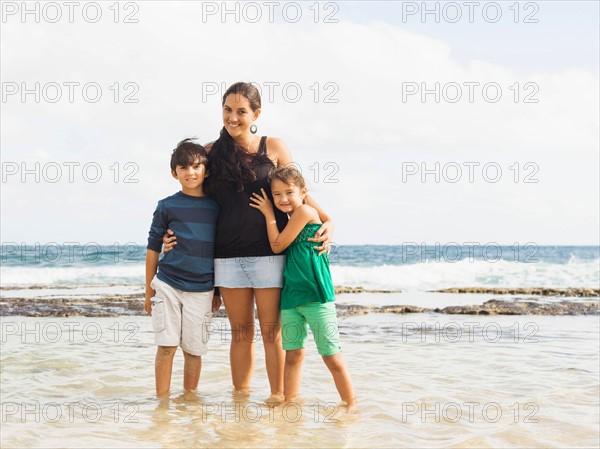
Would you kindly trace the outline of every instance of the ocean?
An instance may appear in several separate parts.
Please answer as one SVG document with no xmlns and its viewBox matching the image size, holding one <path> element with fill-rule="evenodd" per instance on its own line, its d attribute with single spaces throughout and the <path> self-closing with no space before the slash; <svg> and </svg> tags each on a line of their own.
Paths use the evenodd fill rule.
<svg viewBox="0 0 600 449">
<path fill-rule="evenodd" d="M 176 354 L 170 398 L 159 401 L 154 394 L 154 345 L 151 319 L 143 314 L 102 316 L 0 316 L 1 334 L 1 447 L 130 447 L 134 448 L 239 447 L 366 447 L 510 447 L 598 447 L 600 420 L 600 319 L 598 315 L 543 316 L 537 315 L 468 315 L 430 313 L 366 313 L 339 317 L 343 351 L 357 392 L 358 410 L 350 413 L 339 407 L 339 397 L 310 337 L 308 344 L 299 401 L 272 409 L 263 404 L 269 394 L 260 335 L 255 340 L 256 366 L 250 394 L 244 397 L 232 393 L 228 350 L 231 336 L 227 318 L 213 319 L 208 355 L 204 355 L 199 389 L 193 393 L 183 391 L 183 355 Z M 336 285 L 393 291 L 338 295 L 338 304 L 443 306 L 480 303 L 499 296 L 492 294 L 443 294 L 430 291 L 456 287 L 510 287 L 599 288 L 600 278 L 600 247 L 432 246 L 340 246 L 331 255 L 332 276 Z M 138 301 L 143 293 L 145 249 L 144 245 L 49 245 L 36 247 L 2 246 L 1 304 L 19 300 L 55 305 L 74 298 L 94 303 L 108 296 Z M 560 298 L 577 302 L 582 298 Z"/>
<path fill-rule="evenodd" d="M 494 244 L 453 244 L 428 246 L 412 243 L 399 246 L 335 246 L 330 257 L 332 276 L 335 284 L 344 286 L 411 291 L 422 291 L 463 286 L 516 287 L 583 287 L 598 288 L 600 281 L 600 246 L 539 246 L 532 244 L 505 246 Z M 89 244 L 81 245 L 58 243 L 31 246 L 4 243 L 0 250 L 2 287 L 42 287 L 100 285 L 132 285 L 144 283 L 145 244 L 132 243 L 108 245 Z"/>
</svg>

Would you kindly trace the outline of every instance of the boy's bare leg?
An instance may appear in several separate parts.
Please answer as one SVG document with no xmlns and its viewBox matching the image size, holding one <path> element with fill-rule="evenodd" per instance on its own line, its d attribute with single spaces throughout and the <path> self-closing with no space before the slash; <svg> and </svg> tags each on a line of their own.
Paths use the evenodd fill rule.
<svg viewBox="0 0 600 449">
<path fill-rule="evenodd" d="M 195 356 L 184 351 L 184 390 L 195 390 L 198 386 L 201 370 L 201 356 Z"/>
<path fill-rule="evenodd" d="M 232 381 L 236 391 L 249 391 L 254 367 L 254 305 L 253 290 L 250 288 L 228 288 L 220 287 L 221 293 L 230 323 L 232 335 L 231 335 L 230 358 Z"/>
<path fill-rule="evenodd" d="M 346 402 L 348 406 L 352 407 L 355 406 L 356 401 L 355 394 L 347 367 L 344 360 L 343 354 L 341 352 L 330 356 L 321 356 L 332 375 L 338 392 L 342 400 Z"/>
<path fill-rule="evenodd" d="M 156 354 L 155 363 L 156 392 L 158 396 L 168 395 L 170 389 L 172 370 L 173 360 L 177 347 L 175 346 L 158 346 Z"/>
<path fill-rule="evenodd" d="M 282 348 L 280 314 L 280 304 L 281 288 L 262 288 L 254 290 L 261 333 L 265 354 L 265 363 L 271 391 L 271 397 L 268 401 L 282 400 L 284 377 L 284 372 L 285 354 Z"/>
<path fill-rule="evenodd" d="M 303 348 L 299 349 L 286 351 L 284 374 L 284 392 L 286 401 L 291 401 L 295 399 L 299 393 L 301 381 L 301 373 L 305 350 Z"/>
</svg>

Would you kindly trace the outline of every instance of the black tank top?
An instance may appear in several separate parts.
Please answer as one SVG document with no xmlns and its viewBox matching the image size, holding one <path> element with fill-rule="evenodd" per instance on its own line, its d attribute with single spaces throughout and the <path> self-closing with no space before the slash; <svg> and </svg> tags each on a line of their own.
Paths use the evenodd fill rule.
<svg viewBox="0 0 600 449">
<path fill-rule="evenodd" d="M 262 187 L 273 204 L 273 199 L 268 181 L 269 172 L 276 167 L 272 162 L 261 162 L 257 158 L 250 163 L 256 175 L 256 180 L 244 185 L 244 189 L 239 193 L 234 186 L 226 185 L 220 185 L 212 195 L 219 205 L 220 209 L 217 225 L 214 258 L 254 257 L 275 255 L 271 249 L 266 228 L 265 217 L 260 211 L 249 206 L 251 197 L 254 192 L 260 194 Z M 274 208 L 278 228 L 281 233 L 288 220 L 287 214 Z M 263 136 L 260 141 L 259 148 L 257 154 L 266 158 L 267 153 L 266 142 L 267 137 Z"/>
</svg>

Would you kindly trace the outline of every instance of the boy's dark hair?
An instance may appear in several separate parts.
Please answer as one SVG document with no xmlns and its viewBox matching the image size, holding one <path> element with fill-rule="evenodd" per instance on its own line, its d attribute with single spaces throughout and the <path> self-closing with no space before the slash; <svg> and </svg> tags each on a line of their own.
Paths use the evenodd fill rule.
<svg viewBox="0 0 600 449">
<path fill-rule="evenodd" d="M 179 166 L 186 167 L 194 163 L 197 158 L 201 164 L 206 164 L 208 155 L 204 147 L 198 143 L 194 142 L 194 138 L 187 138 L 178 143 L 177 147 L 173 150 L 170 163 L 171 170 L 175 172 L 178 165 Z"/>
</svg>

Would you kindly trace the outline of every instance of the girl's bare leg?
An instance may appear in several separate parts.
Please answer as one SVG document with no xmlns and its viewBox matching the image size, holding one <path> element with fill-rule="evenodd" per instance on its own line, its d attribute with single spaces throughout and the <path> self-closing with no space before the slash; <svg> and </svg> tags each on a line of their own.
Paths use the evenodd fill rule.
<svg viewBox="0 0 600 449">
<path fill-rule="evenodd" d="M 284 375 L 284 392 L 286 401 L 291 401 L 295 399 L 298 394 L 300 389 L 302 365 L 304 360 L 304 355 L 305 351 L 303 347 L 300 349 L 286 351 Z"/>
<path fill-rule="evenodd" d="M 356 402 L 355 394 L 347 367 L 344 360 L 343 354 L 341 352 L 330 356 L 324 356 L 322 357 L 325 363 L 332 375 L 338 392 L 342 400 L 346 402 L 348 406 L 354 406 Z"/>
</svg>

